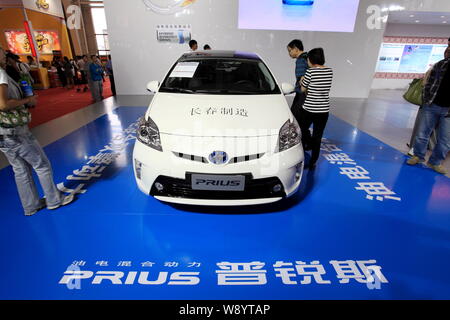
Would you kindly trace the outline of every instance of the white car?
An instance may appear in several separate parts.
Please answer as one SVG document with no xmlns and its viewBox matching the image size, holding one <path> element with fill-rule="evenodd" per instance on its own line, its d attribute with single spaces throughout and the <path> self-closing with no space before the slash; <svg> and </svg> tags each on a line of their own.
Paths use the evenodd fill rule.
<svg viewBox="0 0 450 320">
<path fill-rule="evenodd" d="M 133 156 L 134 173 L 138 187 L 144 193 L 164 202 L 197 205 L 247 205 L 271 203 L 293 195 L 299 188 L 304 166 L 304 157 L 300 129 L 290 110 L 284 94 L 291 94 L 295 88 L 289 84 L 282 84 L 281 88 L 261 58 L 256 54 L 231 51 L 208 51 L 185 53 L 169 71 L 163 82 L 151 81 L 146 88 L 155 94 L 145 115 L 140 121 Z"/>
</svg>

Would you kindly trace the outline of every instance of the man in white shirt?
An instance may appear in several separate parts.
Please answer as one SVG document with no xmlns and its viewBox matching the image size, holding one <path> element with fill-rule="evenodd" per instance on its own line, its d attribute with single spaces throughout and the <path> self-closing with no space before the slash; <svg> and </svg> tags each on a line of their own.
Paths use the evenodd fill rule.
<svg viewBox="0 0 450 320">
<path fill-rule="evenodd" d="M 0 151 L 4 153 L 13 169 L 16 183 L 20 199 L 26 216 L 32 216 L 40 210 L 46 207 L 51 210 L 56 209 L 63 205 L 67 205 L 75 199 L 73 195 L 65 196 L 58 190 L 54 182 L 52 169 L 51 165 L 42 148 L 28 128 L 28 124 L 31 120 L 31 115 L 26 106 L 36 104 L 36 96 L 24 97 L 19 85 L 10 77 L 9 77 L 4 69 L 6 62 L 6 58 L 4 50 L 0 47 Z M 36 172 L 45 195 L 45 199 L 40 199 L 39 194 L 32 175 L 32 169 Z"/>
</svg>

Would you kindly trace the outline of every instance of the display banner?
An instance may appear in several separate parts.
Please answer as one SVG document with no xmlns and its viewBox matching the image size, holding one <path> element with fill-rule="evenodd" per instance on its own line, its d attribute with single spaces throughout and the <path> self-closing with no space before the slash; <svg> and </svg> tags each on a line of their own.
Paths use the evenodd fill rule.
<svg viewBox="0 0 450 320">
<path fill-rule="evenodd" d="M 437 62 L 444 58 L 444 53 L 447 47 L 447 44 L 415 44 L 383 43 L 380 52 L 379 60 L 377 66 L 377 72 L 411 73 L 424 73 Z"/>
<path fill-rule="evenodd" d="M 61 0 L 22 0 L 24 8 L 32 10 L 51 15 L 56 16 L 62 18 L 64 18 L 64 14 L 62 5 Z"/>
<path fill-rule="evenodd" d="M 421 77 L 436 63 L 444 58 L 444 53 L 448 46 L 448 38 L 429 38 L 407 37 L 385 37 L 380 49 L 376 69 L 376 73 L 375 78 L 404 79 L 412 79 Z"/>
<path fill-rule="evenodd" d="M 359 5 L 359 0 L 319 0 L 315 1 L 311 0 L 239 0 L 239 8 L 238 29 L 245 29 L 282 30 L 308 31 L 339 32 L 354 32 L 356 19 Z"/>
<path fill-rule="evenodd" d="M 18 55 L 31 55 L 31 49 L 30 42 L 27 35 L 25 31 L 19 30 L 10 30 L 5 32 L 5 36 L 8 44 L 9 50 Z M 58 32 L 54 31 L 34 31 L 34 33 L 38 50 L 41 54 L 52 54 L 54 50 L 61 50 L 61 46 L 58 34 Z"/>
</svg>

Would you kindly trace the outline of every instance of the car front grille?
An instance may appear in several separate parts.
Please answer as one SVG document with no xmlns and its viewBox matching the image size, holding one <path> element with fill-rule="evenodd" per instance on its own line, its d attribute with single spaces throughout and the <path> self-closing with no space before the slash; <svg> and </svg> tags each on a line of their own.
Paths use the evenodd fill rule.
<svg viewBox="0 0 450 320">
<path fill-rule="evenodd" d="M 186 174 L 186 179 L 180 179 L 164 176 L 159 176 L 156 180 L 150 192 L 150 196 L 160 196 L 178 198 L 180 198 L 214 200 L 232 200 L 255 199 L 270 198 L 285 197 L 286 195 L 281 182 L 277 177 L 273 177 L 260 179 L 253 179 L 251 174 L 244 174 L 246 178 L 245 191 L 215 191 L 193 190 L 191 186 L 191 174 Z M 162 191 L 158 191 L 155 186 L 156 182 L 160 184 L 164 187 Z M 280 185 L 281 189 L 276 193 L 273 189 L 275 185 Z"/>
<path fill-rule="evenodd" d="M 228 164 L 234 164 L 239 163 L 246 162 L 262 158 L 265 154 L 266 153 L 261 153 L 257 154 L 249 155 L 231 158 Z M 177 152 L 173 152 L 173 153 L 176 157 L 181 158 L 192 161 L 208 164 L 209 162 L 205 157 L 193 155 L 182 153 Z"/>
<path fill-rule="evenodd" d="M 230 164 L 235 163 L 245 162 L 253 160 L 259 159 L 264 156 L 265 153 L 261 153 L 259 154 L 249 155 L 245 156 L 237 157 L 232 158 L 229 162 Z"/>
<path fill-rule="evenodd" d="M 174 155 L 180 158 L 182 158 L 188 160 L 205 163 L 209 163 L 207 159 L 203 157 L 199 156 L 191 155 L 177 152 L 173 152 Z"/>
</svg>

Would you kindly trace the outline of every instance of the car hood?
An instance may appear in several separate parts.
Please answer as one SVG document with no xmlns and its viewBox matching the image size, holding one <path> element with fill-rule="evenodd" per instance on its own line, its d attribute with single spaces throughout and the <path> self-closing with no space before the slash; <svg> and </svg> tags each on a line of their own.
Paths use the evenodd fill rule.
<svg viewBox="0 0 450 320">
<path fill-rule="evenodd" d="M 284 95 L 222 95 L 188 94 L 156 93 L 146 114 L 146 120 L 150 116 L 158 127 L 161 134 L 187 136 L 232 137 L 278 135 L 281 128 L 286 121 L 293 118 Z"/>
</svg>

